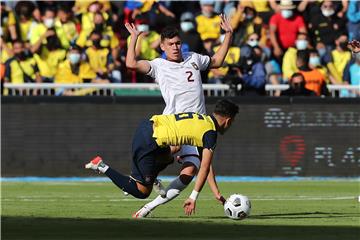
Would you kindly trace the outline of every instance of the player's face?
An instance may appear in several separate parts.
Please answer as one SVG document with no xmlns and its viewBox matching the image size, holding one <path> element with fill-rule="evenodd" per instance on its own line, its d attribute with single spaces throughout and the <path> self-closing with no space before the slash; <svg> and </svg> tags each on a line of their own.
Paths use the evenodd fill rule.
<svg viewBox="0 0 360 240">
<path fill-rule="evenodd" d="M 173 37 L 175 38 L 168 39 L 164 39 L 160 45 L 161 48 L 165 53 L 167 57 L 167 60 L 172 61 L 178 62 L 181 61 L 182 57 L 181 48 L 181 41 L 179 37 L 177 36 Z"/>
</svg>

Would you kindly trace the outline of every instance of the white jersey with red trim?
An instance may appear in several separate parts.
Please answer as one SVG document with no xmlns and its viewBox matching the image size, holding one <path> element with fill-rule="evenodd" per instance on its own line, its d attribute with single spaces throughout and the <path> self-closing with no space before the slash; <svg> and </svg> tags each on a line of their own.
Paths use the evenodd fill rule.
<svg viewBox="0 0 360 240">
<path fill-rule="evenodd" d="M 169 61 L 165 59 L 159 58 L 149 61 L 151 68 L 147 75 L 155 79 L 155 80 L 159 85 L 163 98 L 166 104 L 163 114 L 172 114 L 186 112 L 193 112 L 202 114 L 206 114 L 205 102 L 201 78 L 201 72 L 207 69 L 211 60 L 209 56 L 201 55 L 193 52 L 189 52 L 180 63 Z"/>
</svg>

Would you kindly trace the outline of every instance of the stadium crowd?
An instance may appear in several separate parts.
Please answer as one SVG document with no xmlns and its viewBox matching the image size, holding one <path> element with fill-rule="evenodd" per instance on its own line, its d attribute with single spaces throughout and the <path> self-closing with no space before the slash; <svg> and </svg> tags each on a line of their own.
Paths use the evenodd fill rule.
<svg viewBox="0 0 360 240">
<path fill-rule="evenodd" d="M 327 84 L 360 85 L 360 53 L 352 54 L 348 47 L 348 42 L 355 39 L 360 40 L 360 1 L 353 0 L 331 1 L 305 0 L 299 1 L 283 0 L 253 1 L 249 0 L 233 1 L 226 0 L 220 1 L 205 0 L 197 1 L 162 1 L 150 0 L 112 1 L 104 0 L 94 1 L 77 0 L 75 1 L 1 1 L 1 25 L 0 36 L 1 60 L 0 70 L 1 82 L 18 83 L 34 82 L 39 83 L 92 83 L 153 82 L 148 76 L 140 75 L 126 68 L 125 63 L 127 43 L 130 39 L 124 24 L 132 21 L 142 33 L 137 43 L 136 54 L 141 59 L 151 60 L 158 57 L 166 57 L 160 50 L 160 32 L 166 26 L 174 25 L 179 28 L 183 52 L 192 51 L 199 53 L 212 55 L 225 36 L 221 31 L 219 13 L 225 13 L 230 19 L 234 30 L 232 45 L 229 50 L 223 67 L 203 72 L 203 83 L 225 83 L 231 86 L 242 85 L 240 95 L 265 95 L 265 84 L 281 84 L 288 83 L 291 87 L 286 91 L 277 91 L 274 95 L 328 95 Z M 360 91 L 344 91 L 338 94 L 343 97 L 360 96 Z M 59 94 L 71 95 L 71 92 L 64 91 Z"/>
</svg>

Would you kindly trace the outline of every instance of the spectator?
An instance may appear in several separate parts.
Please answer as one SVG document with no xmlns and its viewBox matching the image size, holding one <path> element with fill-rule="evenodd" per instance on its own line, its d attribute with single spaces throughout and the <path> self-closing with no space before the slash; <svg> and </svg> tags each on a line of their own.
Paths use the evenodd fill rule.
<svg viewBox="0 0 360 240">
<path fill-rule="evenodd" d="M 35 10 L 35 6 L 33 2 L 27 1 L 20 1 L 16 4 L 15 8 L 15 12 L 17 20 L 16 24 L 18 30 L 17 34 L 17 38 L 22 40 L 24 42 L 30 40 L 30 33 L 32 28 L 37 24 L 35 19 L 34 21 L 33 16 L 33 11 Z"/>
<path fill-rule="evenodd" d="M 65 59 L 66 55 L 66 50 L 62 48 L 61 48 L 60 44 L 55 43 L 54 45 L 51 41 L 48 41 L 46 47 L 46 51 L 42 51 L 44 52 L 40 54 L 35 52 L 33 56 L 36 61 L 39 69 L 40 70 L 40 74 L 43 82 L 51 83 L 54 82 L 54 78 L 57 71 L 57 69 L 60 63 Z"/>
<path fill-rule="evenodd" d="M 332 84 L 334 80 L 333 79 L 328 72 L 326 67 L 321 63 L 320 56 L 317 50 L 313 49 L 309 50 L 309 67 L 312 69 L 316 69 L 320 71 L 324 76 L 325 77 L 325 81 L 328 83 L 331 82 Z"/>
<path fill-rule="evenodd" d="M 45 11 L 42 17 L 43 22 L 38 24 L 31 30 L 30 37 L 31 50 L 33 53 L 38 52 L 42 55 L 46 53 L 49 48 L 53 49 L 62 47 L 58 36 L 57 35 L 57 31 L 55 27 L 55 22 L 56 10 L 49 8 L 45 10 Z"/>
<path fill-rule="evenodd" d="M 105 11 L 109 11 L 111 7 L 110 1 L 108 0 L 102 0 L 94 1 L 88 0 L 90 1 L 79 0 L 75 0 L 75 4 L 72 9 L 73 12 L 77 15 L 81 15 L 87 12 L 90 6 L 91 5 L 95 3 L 101 5 L 101 10 Z M 95 13 L 97 11 L 96 7 L 92 7 L 91 11 L 92 10 L 94 10 Z"/>
<path fill-rule="evenodd" d="M 282 69 L 284 80 L 286 81 L 296 72 L 298 72 L 298 69 L 296 65 L 296 54 L 298 50 L 303 50 L 307 49 L 309 44 L 308 41 L 307 34 L 300 32 L 297 34 L 297 38 L 295 43 L 295 47 L 289 47 L 285 53 L 283 57 L 283 60 Z"/>
<path fill-rule="evenodd" d="M 358 97 L 360 96 L 360 42 L 355 40 L 351 42 L 350 43 L 350 47 L 352 48 L 354 57 L 347 65 L 344 71 L 344 84 L 347 85 L 358 86 L 359 88 L 356 90 L 342 90 L 340 94 L 341 97 Z"/>
<path fill-rule="evenodd" d="M 104 35 L 104 39 L 107 45 L 106 47 L 111 44 L 112 48 L 119 45 L 118 39 L 113 38 L 114 34 L 110 26 L 107 25 L 107 21 L 109 20 L 109 14 L 103 10 L 103 5 L 98 1 L 92 1 L 87 7 L 87 11 L 83 12 L 81 16 L 81 30 L 78 38 L 75 43 L 82 48 L 91 46 L 91 41 L 88 39 L 93 30 L 101 31 Z M 107 32 L 109 32 L 108 36 L 105 37 Z M 86 5 L 82 6 L 83 7 Z"/>
<path fill-rule="evenodd" d="M 348 39 L 346 34 L 339 34 L 335 42 L 336 43 L 336 47 L 331 53 L 331 60 L 329 64 L 328 65 L 329 70 L 331 74 L 334 78 L 334 83 L 337 84 L 342 84 L 343 82 L 343 73 L 346 66 L 350 60 L 351 58 L 351 54 L 347 47 L 348 43 Z"/>
<path fill-rule="evenodd" d="M 75 40 L 77 39 L 78 35 L 76 27 L 76 24 L 73 18 L 71 10 L 65 7 L 60 7 L 58 10 L 57 17 L 55 21 L 55 28 L 60 41 L 63 48 L 65 49 L 69 49 L 71 44 L 75 44 Z"/>
<path fill-rule="evenodd" d="M 214 11 L 214 5 L 215 1 L 213 0 L 201 0 L 200 2 L 201 10 L 201 14 L 196 17 L 197 29 L 198 33 L 199 33 L 202 40 L 204 41 L 207 39 L 219 39 L 220 37 L 220 30 L 221 30 L 220 26 L 221 18 Z"/>
<path fill-rule="evenodd" d="M 261 95 L 265 95 L 266 74 L 265 67 L 264 63 L 262 63 L 261 58 L 262 54 L 262 50 L 260 47 L 256 46 L 252 48 L 246 47 L 241 48 L 240 69 L 239 74 L 240 80 L 241 86 L 242 84 L 241 91 L 241 95 Z"/>
<path fill-rule="evenodd" d="M 231 20 L 231 23 L 234 30 L 234 37 L 233 41 L 234 45 L 240 46 L 244 45 L 249 36 L 253 33 L 256 33 L 261 38 L 257 41 L 260 41 L 263 46 L 266 42 L 266 31 L 263 25 L 262 19 L 258 16 L 254 6 L 252 2 L 245 1 L 241 1 L 238 5 L 237 9 L 234 15 Z"/>
<path fill-rule="evenodd" d="M 83 83 L 89 83 L 93 81 L 96 77 L 96 73 L 92 70 L 90 66 L 81 55 L 81 50 L 79 46 L 75 46 L 70 48 L 67 55 L 67 59 L 60 64 L 57 73 L 55 77 L 55 82 L 58 83 L 76 84 Z M 73 95 L 77 93 L 72 90 L 57 89 L 56 94 L 59 95 Z"/>
<path fill-rule="evenodd" d="M 314 91 L 310 90 L 305 87 L 306 83 L 303 74 L 302 74 L 298 72 L 292 75 L 289 80 L 289 88 L 286 90 L 281 92 L 281 96 L 316 96 L 316 94 Z"/>
<path fill-rule="evenodd" d="M 224 66 L 216 69 L 211 69 L 208 75 L 208 83 L 219 83 L 228 82 L 223 78 L 225 78 L 228 73 L 229 75 L 229 67 L 230 69 L 232 64 L 233 65 L 238 64 L 238 63 L 240 59 L 240 48 L 236 46 L 230 46 L 224 61 Z M 220 46 L 220 44 L 213 48 L 213 52 L 211 54 L 212 56 L 216 52 L 217 52 Z M 220 41 L 222 44 L 224 36 L 225 35 L 221 35 L 221 39 Z"/>
<path fill-rule="evenodd" d="M 188 52 L 189 51 L 195 52 L 199 53 L 202 53 L 202 55 L 205 51 L 203 44 L 203 43 L 199 34 L 196 30 L 196 28 L 194 20 L 194 15 L 190 12 L 185 12 L 181 15 L 180 22 L 180 30 L 179 34 L 181 39 L 182 39 L 182 47 L 187 45 Z M 183 54 L 186 51 L 182 51 Z"/>
<path fill-rule="evenodd" d="M 360 39 L 360 1 L 354 0 L 350 0 L 349 5 L 349 7 L 347 13 L 347 17 L 349 21 L 348 24 L 349 40 L 358 39 Z"/>
<path fill-rule="evenodd" d="M 15 16 L 12 10 L 6 7 L 5 2 L 1 2 L 0 9 L 1 21 L 1 25 L 0 34 L 1 36 L 5 41 L 9 40 L 13 40 L 17 39 L 16 25 L 16 21 Z"/>
<path fill-rule="evenodd" d="M 253 4 L 255 9 L 259 16 L 262 20 L 265 25 L 269 25 L 269 21 L 274 11 L 276 11 L 274 12 L 280 11 L 279 6 L 277 5 L 275 0 L 264 1 L 250 0 Z"/>
<path fill-rule="evenodd" d="M 101 32 L 99 32 L 95 30 L 90 35 L 90 39 L 92 42 L 92 46 L 86 49 L 85 53 L 92 69 L 96 74 L 96 81 L 100 82 L 109 83 L 111 76 L 107 73 L 111 73 L 113 67 L 111 54 L 109 48 L 105 48 L 101 46 L 101 39 L 102 35 Z M 121 82 L 121 77 L 120 79 L 116 79 L 115 83 L 116 82 Z"/>
<path fill-rule="evenodd" d="M 307 50 L 299 50 L 297 53 L 297 66 L 299 70 L 300 73 L 304 76 L 305 82 L 305 86 L 306 88 L 315 92 L 317 96 L 324 95 L 322 96 L 326 96 L 329 94 L 328 89 L 327 89 L 324 75 L 318 70 L 316 69 L 311 69 L 309 66 L 309 51 Z"/>
<path fill-rule="evenodd" d="M 322 41 L 326 46 L 328 51 L 331 51 L 334 47 L 335 42 L 336 38 L 339 33 L 344 33 L 346 30 L 345 19 L 338 17 L 335 12 L 335 8 L 333 2 L 330 0 L 324 0 L 321 4 L 320 11 L 312 15 L 309 25 L 309 30 L 315 38 L 315 44 Z"/>
<path fill-rule="evenodd" d="M 142 33 L 139 37 L 136 47 L 136 56 L 142 59 L 149 60 L 150 60 L 154 59 L 159 56 L 159 53 L 156 49 L 160 46 L 160 36 L 157 32 L 153 31 L 150 30 L 149 22 L 147 18 L 142 17 L 138 17 L 135 22 L 135 24 L 138 30 L 142 32 Z M 130 35 L 127 40 L 129 44 L 130 40 Z"/>
<path fill-rule="evenodd" d="M 280 7 L 281 11 L 280 13 L 276 13 L 271 17 L 270 22 L 270 37 L 271 43 L 273 47 L 273 52 L 275 56 L 279 59 L 283 55 L 284 51 L 290 47 L 294 46 L 296 41 L 297 33 L 301 32 L 306 33 L 306 29 L 303 17 L 295 12 L 296 4 L 295 6 L 291 0 L 281 0 L 279 7 Z"/>
<path fill-rule="evenodd" d="M 24 48 L 24 43 L 20 40 L 15 40 L 13 43 L 13 52 L 14 56 L 8 59 L 5 63 L 5 81 L 16 84 L 26 83 L 33 82 L 41 83 L 41 79 L 38 66 L 35 60 L 31 55 L 29 50 Z"/>
</svg>

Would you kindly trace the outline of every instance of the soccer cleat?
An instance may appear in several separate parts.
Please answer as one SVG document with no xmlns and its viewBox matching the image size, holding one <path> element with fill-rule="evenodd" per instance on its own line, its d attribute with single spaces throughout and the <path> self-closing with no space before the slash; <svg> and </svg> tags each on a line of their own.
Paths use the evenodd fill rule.
<svg viewBox="0 0 360 240">
<path fill-rule="evenodd" d="M 147 207 L 145 204 L 143 207 L 142 207 L 136 212 L 132 215 L 132 218 L 146 218 L 151 212 Z"/>
<path fill-rule="evenodd" d="M 153 188 L 156 193 L 160 195 L 164 198 L 166 196 L 166 192 L 165 188 L 161 182 L 161 180 L 159 179 L 155 179 L 155 180 L 153 184 Z"/>
<path fill-rule="evenodd" d="M 97 156 L 93 159 L 87 164 L 85 166 L 86 169 L 92 169 L 96 171 L 98 171 L 98 167 L 104 164 L 103 163 L 103 162 L 101 157 Z"/>
</svg>

